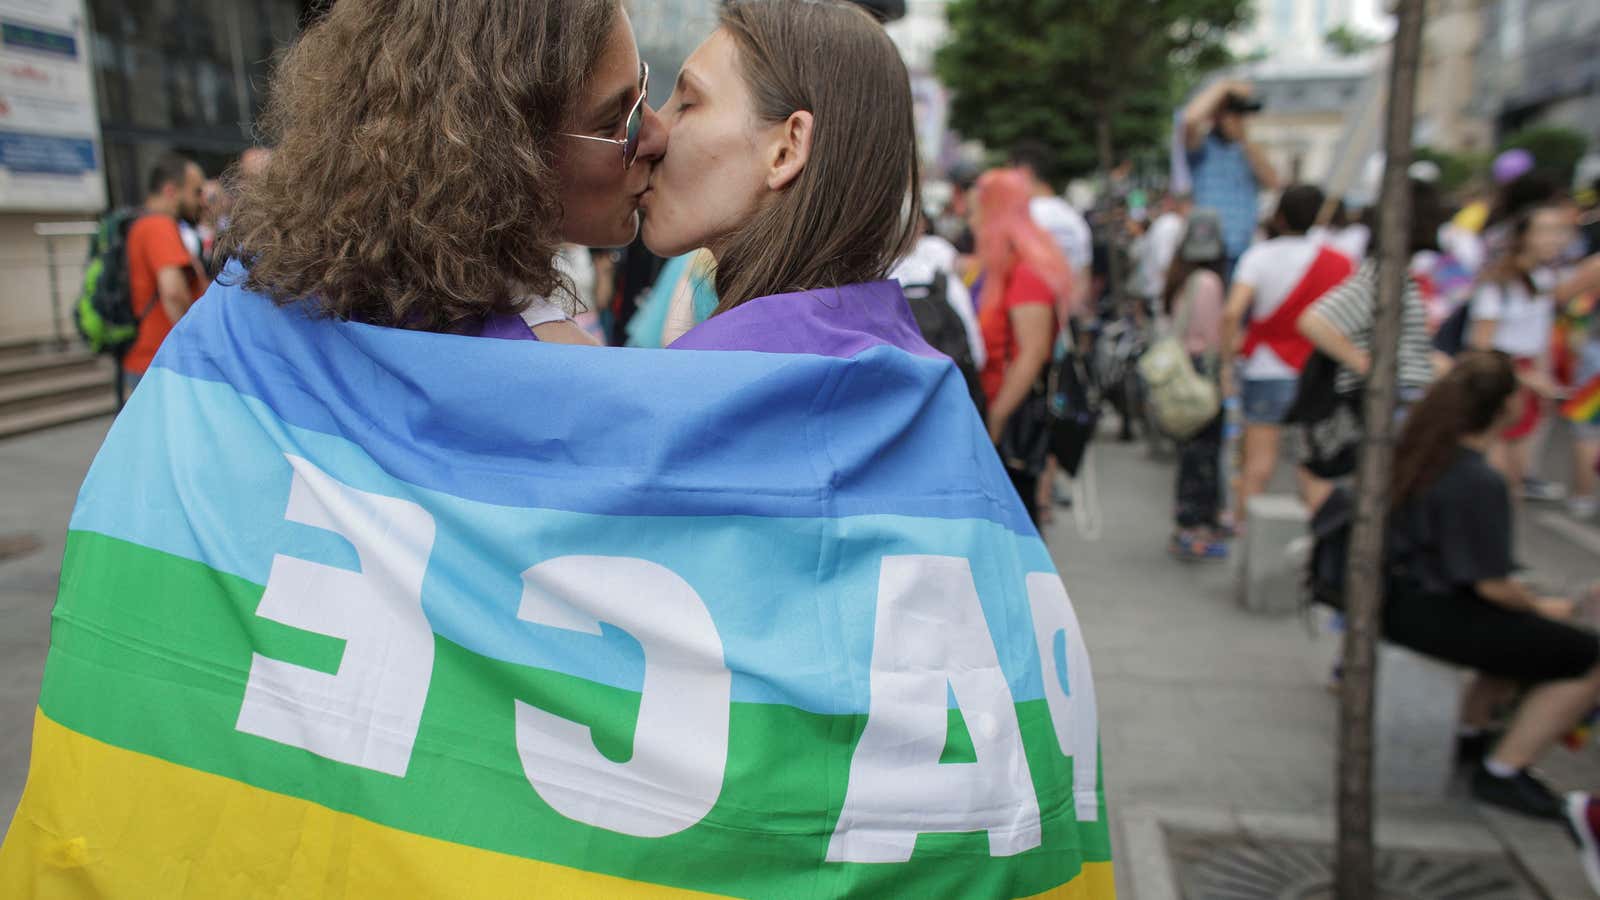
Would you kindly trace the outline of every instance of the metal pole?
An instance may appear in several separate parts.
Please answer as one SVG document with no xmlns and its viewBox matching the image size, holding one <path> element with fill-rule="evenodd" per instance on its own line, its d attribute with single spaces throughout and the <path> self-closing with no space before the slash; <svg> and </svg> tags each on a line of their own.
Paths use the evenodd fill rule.
<svg viewBox="0 0 1600 900">
<path fill-rule="evenodd" d="M 46 250 L 49 288 L 53 330 L 57 351 L 65 350 L 67 345 L 63 331 L 59 285 L 59 277 L 55 249 L 55 238 L 51 236 L 44 236 Z"/>
<path fill-rule="evenodd" d="M 1372 349 L 1373 364 L 1367 383 L 1364 413 L 1366 432 L 1360 459 L 1357 493 L 1346 580 L 1346 630 L 1340 715 L 1336 896 L 1341 900 L 1367 900 L 1376 897 L 1372 775 L 1376 645 L 1379 637 L 1385 575 L 1383 556 L 1392 461 L 1399 341 L 1404 286 L 1407 276 L 1412 210 L 1408 171 L 1412 156 L 1412 129 L 1425 0 L 1399 0 L 1396 11 L 1398 22 L 1391 58 L 1386 145 L 1386 167 L 1381 198 L 1382 226 L 1379 236 L 1379 288 Z"/>
</svg>

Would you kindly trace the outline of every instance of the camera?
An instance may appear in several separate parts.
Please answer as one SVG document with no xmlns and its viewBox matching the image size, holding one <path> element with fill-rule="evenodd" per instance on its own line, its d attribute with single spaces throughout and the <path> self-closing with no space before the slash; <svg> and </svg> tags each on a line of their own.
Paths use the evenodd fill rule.
<svg viewBox="0 0 1600 900">
<path fill-rule="evenodd" d="M 1225 99 L 1223 106 L 1223 111 L 1244 114 L 1256 113 L 1262 110 L 1263 106 L 1262 102 L 1250 96 L 1230 92 Z"/>
</svg>

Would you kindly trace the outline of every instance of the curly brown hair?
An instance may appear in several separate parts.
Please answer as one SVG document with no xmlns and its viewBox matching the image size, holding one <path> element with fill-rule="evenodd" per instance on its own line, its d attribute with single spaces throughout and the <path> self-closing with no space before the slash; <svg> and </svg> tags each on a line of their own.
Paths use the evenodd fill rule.
<svg viewBox="0 0 1600 900">
<path fill-rule="evenodd" d="M 245 183 L 218 250 L 244 264 L 243 285 L 282 304 L 303 301 L 322 316 L 428 331 L 470 331 L 489 316 L 520 312 L 528 302 L 517 295 L 553 296 L 565 283 L 554 267 L 562 217 L 552 143 L 610 36 L 620 9 L 617 0 L 340 0 L 279 62 L 262 125 L 276 151 L 263 173 Z"/>
</svg>

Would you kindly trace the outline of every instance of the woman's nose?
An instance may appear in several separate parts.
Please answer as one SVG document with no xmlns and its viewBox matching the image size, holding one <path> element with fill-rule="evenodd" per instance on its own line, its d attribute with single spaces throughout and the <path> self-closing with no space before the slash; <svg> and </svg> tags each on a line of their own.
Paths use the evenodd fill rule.
<svg viewBox="0 0 1600 900">
<path fill-rule="evenodd" d="M 643 107 L 640 139 L 638 157 L 654 163 L 663 157 L 667 150 L 669 134 L 669 129 L 664 119 L 647 103 Z"/>
</svg>

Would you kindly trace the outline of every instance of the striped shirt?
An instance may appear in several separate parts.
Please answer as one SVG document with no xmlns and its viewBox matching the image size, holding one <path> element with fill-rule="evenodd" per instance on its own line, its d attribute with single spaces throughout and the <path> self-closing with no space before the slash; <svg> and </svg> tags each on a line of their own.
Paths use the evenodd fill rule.
<svg viewBox="0 0 1600 900">
<path fill-rule="evenodd" d="M 1311 310 L 1330 323 L 1362 351 L 1370 353 L 1377 305 L 1377 262 L 1369 259 L 1352 275 L 1317 301 Z M 1398 382 L 1402 389 L 1425 390 L 1434 379 L 1433 350 L 1427 327 L 1427 316 L 1421 293 L 1414 279 L 1407 277 L 1403 298 L 1403 313 L 1401 331 Z M 1336 392 L 1345 393 L 1360 389 L 1363 379 L 1354 372 L 1341 367 L 1335 382 Z"/>
</svg>

